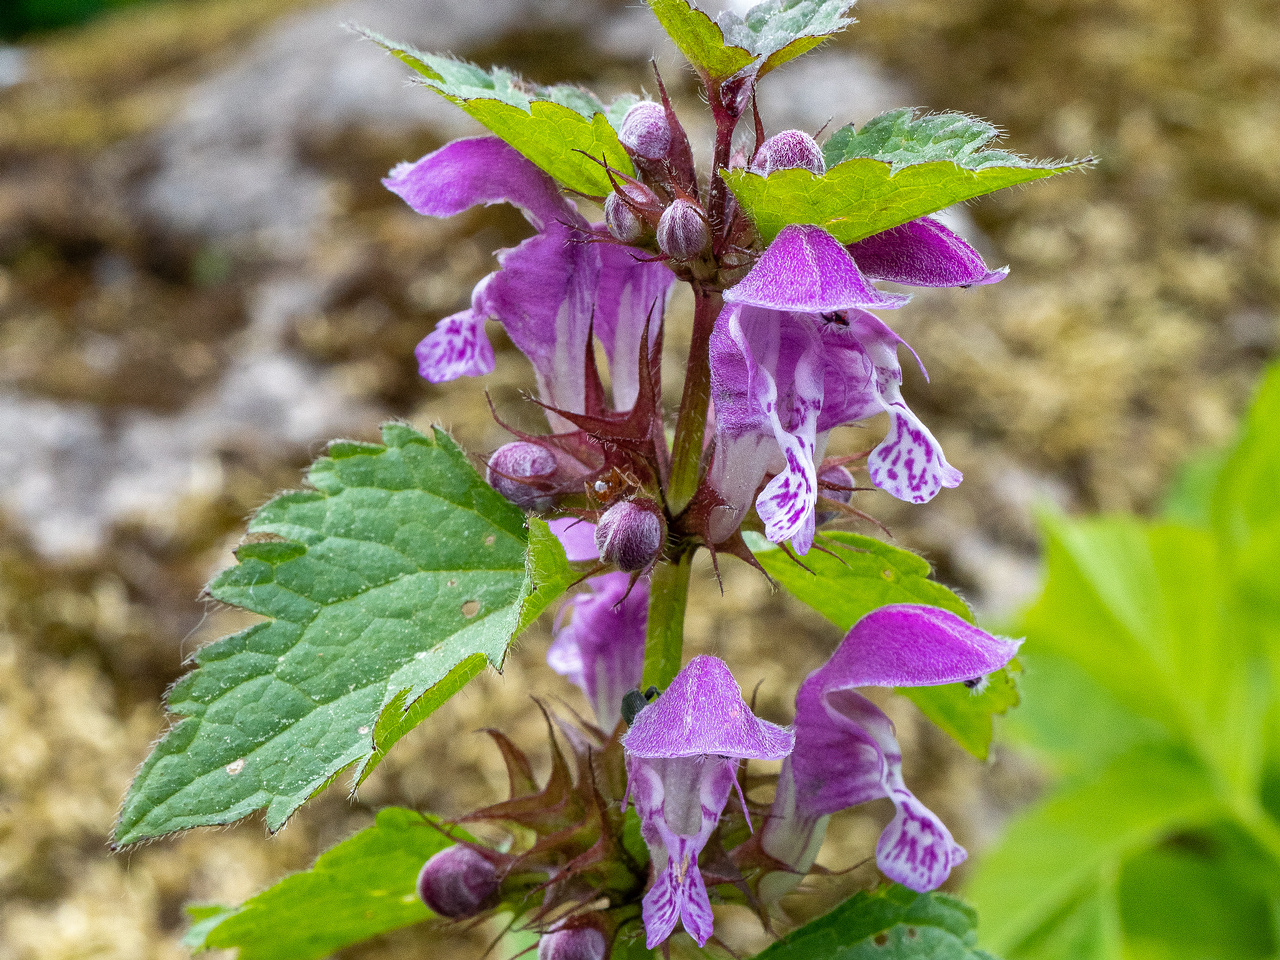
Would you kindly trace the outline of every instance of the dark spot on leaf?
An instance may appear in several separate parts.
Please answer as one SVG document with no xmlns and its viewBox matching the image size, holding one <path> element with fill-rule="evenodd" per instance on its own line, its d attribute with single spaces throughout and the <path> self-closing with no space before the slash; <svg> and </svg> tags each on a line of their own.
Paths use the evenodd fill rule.
<svg viewBox="0 0 1280 960">
<path fill-rule="evenodd" d="M 874 938 L 874 942 L 876 946 L 881 947 L 885 946 L 888 942 L 888 936 L 884 933 L 879 933 Z"/>
<path fill-rule="evenodd" d="M 496 541 L 496 536 L 491 534 L 485 538 L 484 543 L 487 546 L 492 546 Z"/>
<path fill-rule="evenodd" d="M 461 611 L 465 618 L 469 618 L 473 617 L 479 613 L 481 606 L 479 602 L 475 600 L 468 600 L 462 604 Z"/>
<path fill-rule="evenodd" d="M 893 580 L 894 576 L 894 572 L 891 568 L 887 568 L 882 571 L 882 576 L 887 580 Z"/>
<path fill-rule="evenodd" d="M 906 934 L 908 938 L 913 939 L 918 936 L 918 932 L 916 928 L 912 927 L 908 927 L 906 930 Z"/>
</svg>

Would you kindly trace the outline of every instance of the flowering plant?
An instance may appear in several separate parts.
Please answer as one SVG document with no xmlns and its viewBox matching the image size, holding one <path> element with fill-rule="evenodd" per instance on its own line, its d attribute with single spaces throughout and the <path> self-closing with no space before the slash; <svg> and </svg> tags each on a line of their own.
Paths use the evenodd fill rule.
<svg viewBox="0 0 1280 960">
<path fill-rule="evenodd" d="M 210 594 L 270 618 L 205 648 L 168 698 L 178 720 L 142 767 L 120 813 L 118 844 L 264 812 L 270 830 L 350 766 L 357 787 L 400 738 L 472 678 L 564 593 L 547 661 L 585 693 L 591 716 L 547 712 L 554 765 L 540 786 L 520 748 L 494 732 L 510 775 L 511 797 L 450 824 L 398 809 L 318 863 L 331 892 L 308 902 L 289 881 L 238 910 L 198 909 L 190 942 L 199 947 L 275 943 L 271 956 L 312 957 L 431 916 L 462 922 L 501 912 L 535 937 L 539 958 L 593 960 L 717 942 L 714 902 L 747 904 L 770 931 L 790 926 L 785 899 L 803 898 L 831 814 L 882 797 L 896 809 L 873 852 L 881 873 L 896 885 L 861 895 L 770 948 L 784 956 L 821 936 L 849 946 L 890 935 L 900 956 L 971 953 L 973 916 L 936 890 L 967 854 L 907 786 L 892 722 L 858 687 L 898 687 L 971 752 L 985 754 L 993 715 L 1017 700 L 1008 667 L 1019 645 L 977 629 L 967 608 L 906 551 L 828 526 L 839 519 L 870 519 L 852 500 L 868 483 L 906 502 L 925 503 L 962 478 L 903 397 L 899 337 L 878 314 L 910 300 L 874 282 L 962 288 L 1005 278 L 933 215 L 952 204 L 1080 165 L 1034 162 L 989 147 L 995 128 L 969 117 L 896 111 L 818 141 L 798 129 L 765 134 L 755 104 L 766 76 L 849 24 L 847 0 L 772 0 L 714 21 L 684 0 L 650 0 L 650 7 L 700 78 L 715 128 L 709 167 L 703 170 L 659 76 L 656 100 L 627 97 L 608 105 L 580 87 L 530 85 L 513 75 L 374 39 L 493 133 L 456 141 L 392 171 L 384 183 L 419 214 L 445 218 L 481 204 L 512 203 L 534 230 L 475 287 L 469 308 L 441 320 L 416 349 L 420 373 L 433 383 L 489 373 L 496 363 L 486 326 L 495 321 L 532 365 L 549 432 L 520 433 L 490 456 L 483 479 L 447 434 L 388 424 L 380 445 L 338 441 L 309 473 L 313 490 L 277 496 L 255 516 L 235 567 L 214 580 Z M 683 623 L 694 554 L 740 558 L 825 613 L 848 632 L 827 662 L 800 685 L 789 727 L 757 718 L 722 659 L 685 656 Z M 691 288 L 695 310 L 679 405 L 669 417 L 661 393 L 668 300 L 677 283 Z M 832 430 L 887 414 L 887 434 L 863 456 L 824 456 Z M 305 933 L 278 921 L 283 904 L 306 915 Z M 583 213 L 582 200 L 602 206 L 600 223 Z"/>
</svg>

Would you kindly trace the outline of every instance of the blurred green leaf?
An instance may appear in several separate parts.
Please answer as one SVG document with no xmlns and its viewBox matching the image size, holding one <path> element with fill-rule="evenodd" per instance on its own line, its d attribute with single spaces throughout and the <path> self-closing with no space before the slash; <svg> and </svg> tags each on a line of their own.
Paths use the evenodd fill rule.
<svg viewBox="0 0 1280 960">
<path fill-rule="evenodd" d="M 1101 772 L 1054 792 L 1048 799 L 1014 820 L 995 849 L 986 853 L 971 876 L 965 892 L 983 919 L 983 941 L 999 953 L 1010 953 L 1073 902 L 1088 894 L 1089 887 L 1101 870 L 1114 869 L 1134 852 L 1143 850 L 1174 831 L 1200 825 L 1223 813 L 1212 781 L 1202 766 L 1181 752 L 1143 746 L 1117 758 Z"/>
<path fill-rule="evenodd" d="M 194 921 L 183 943 L 195 951 L 213 948 L 240 948 L 239 960 L 316 960 L 342 948 L 392 930 L 415 924 L 435 916 L 416 895 L 416 878 L 426 860 L 452 843 L 443 833 L 415 811 L 392 807 L 379 811 L 375 824 L 322 854 L 311 869 L 287 877 L 236 908 L 202 906 L 187 908 Z"/>
<path fill-rule="evenodd" d="M 294 810 L 353 763 L 368 771 L 397 739 L 490 663 L 500 667 L 511 639 L 572 579 L 562 550 L 540 521 L 532 521 L 535 548 L 530 551 L 524 516 L 483 481 L 451 438 L 437 428 L 429 438 L 404 425 L 390 424 L 383 429 L 384 445 L 336 442 L 308 474 L 314 490 L 282 494 L 260 509 L 248 529 L 260 539 L 237 550 L 238 565 L 220 574 L 208 589 L 213 598 L 272 618 L 203 648 L 195 657 L 197 667 L 171 688 L 168 706 L 179 718 L 142 766 L 126 798 L 114 839 L 122 844 L 195 826 L 228 823 L 265 807 L 268 829 L 277 830 Z"/>
<path fill-rule="evenodd" d="M 749 546 L 765 570 L 790 593 L 847 632 L 858 619 L 878 607 L 895 603 L 915 603 L 942 607 L 972 622 L 973 616 L 965 602 L 947 588 L 929 579 L 930 567 L 926 561 L 912 553 L 868 537 L 845 532 L 824 533 L 817 544 L 831 552 L 814 549 L 799 563 L 758 534 L 746 534 Z M 987 688 L 977 695 L 962 684 L 897 688 L 897 692 L 911 699 L 932 721 L 978 758 L 986 758 L 992 734 L 992 715 L 1003 713 L 1018 703 L 1018 691 L 1009 667 L 990 676 Z"/>
<path fill-rule="evenodd" d="M 1068 941 L 1079 955 L 1138 960 L 1227 960 L 1273 956 L 1280 945 L 1274 906 L 1280 902 L 1280 803 L 1276 799 L 1280 757 L 1280 511 L 1273 492 L 1280 466 L 1280 372 L 1269 372 L 1237 443 L 1228 451 L 1199 458 L 1184 470 L 1167 502 L 1165 522 L 1146 523 L 1127 516 L 1075 521 L 1050 517 L 1045 522 L 1048 574 L 1043 595 L 1026 616 L 1027 703 L 1006 728 L 1038 747 L 1064 779 L 1044 802 L 1017 819 L 996 849 L 976 865 L 971 892 L 995 945 L 1013 960 L 1057 960 Z"/>
<path fill-rule="evenodd" d="M 1132 960 L 1176 960 L 1189 956 L 1211 960 L 1260 960 L 1275 957 L 1277 944 L 1272 937 L 1269 900 L 1259 888 L 1240 883 L 1216 851 L 1174 845 L 1142 852 L 1123 866 L 1117 891 L 1124 928 L 1126 956 Z"/>
<path fill-rule="evenodd" d="M 648 0 L 652 11 L 672 40 L 695 68 L 716 80 L 724 80 L 753 63 L 759 63 L 758 76 L 763 75 L 815 47 L 828 37 L 854 22 L 846 13 L 853 5 L 852 0 L 766 0 L 753 6 L 744 17 L 730 10 L 722 11 L 715 21 L 687 0 Z"/>
<path fill-rule="evenodd" d="M 984 194 L 1080 167 L 1093 161 L 1034 161 L 982 147 L 997 134 L 987 123 L 957 113 L 915 118 L 910 108 L 882 114 L 857 131 L 851 125 L 836 132 L 823 147 L 828 169 L 824 175 L 801 169 L 780 170 L 767 177 L 741 169 L 724 172 L 727 183 L 768 243 L 788 224 L 820 225 L 842 243 L 850 243 Z"/>
<path fill-rule="evenodd" d="M 971 908 L 955 898 L 942 893 L 917 893 L 897 884 L 857 894 L 827 914 L 795 930 L 757 955 L 757 960 L 907 960 L 914 958 L 934 960 L 992 960 L 988 954 L 974 948 L 977 916 Z"/>
<path fill-rule="evenodd" d="M 629 156 L 618 141 L 615 127 L 636 98 L 629 95 L 608 106 L 584 88 L 568 85 L 543 86 L 529 83 L 510 71 L 497 67 L 487 70 L 452 57 L 429 54 L 397 43 L 365 30 L 363 34 L 417 72 L 423 84 L 451 101 L 567 188 L 591 196 L 606 197 L 613 189 L 600 160 L 630 176 L 635 171 Z"/>
</svg>

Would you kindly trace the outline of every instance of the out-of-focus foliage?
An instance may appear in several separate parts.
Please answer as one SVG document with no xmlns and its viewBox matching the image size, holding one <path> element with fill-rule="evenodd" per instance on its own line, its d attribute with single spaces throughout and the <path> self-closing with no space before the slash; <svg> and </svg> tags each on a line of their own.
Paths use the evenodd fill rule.
<svg viewBox="0 0 1280 960">
<path fill-rule="evenodd" d="M 0 39 L 14 39 L 28 33 L 60 28 L 85 22 L 112 9 L 139 3 L 146 0 L 5 0 L 0 6 Z"/>
<path fill-rule="evenodd" d="M 1043 595 L 1026 616 L 1026 706 L 1010 721 L 1015 733 L 1041 753 L 1060 780 L 1047 797 L 1012 823 L 1001 844 L 980 863 L 968 890 L 983 918 L 984 942 L 1015 960 L 1212 957 L 1224 960 L 1273 957 L 1280 946 L 1280 548 L 1280 365 L 1268 374 L 1236 444 L 1226 457 L 1199 460 L 1176 486 L 1168 517 L 1148 523 L 1121 516 L 1074 522 L 1054 517 L 1046 522 L 1048 576 Z"/>
</svg>

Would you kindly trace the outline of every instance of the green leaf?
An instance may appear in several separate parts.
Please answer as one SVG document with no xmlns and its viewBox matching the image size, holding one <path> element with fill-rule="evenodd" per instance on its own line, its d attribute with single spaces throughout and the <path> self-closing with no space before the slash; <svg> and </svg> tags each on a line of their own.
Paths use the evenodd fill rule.
<svg viewBox="0 0 1280 960">
<path fill-rule="evenodd" d="M 437 428 L 429 438 L 404 425 L 384 426 L 384 445 L 336 443 L 308 474 L 314 491 L 283 493 L 261 509 L 249 526 L 251 534 L 275 539 L 245 544 L 237 552 L 239 564 L 218 576 L 208 589 L 213 598 L 271 618 L 201 649 L 194 659 L 198 667 L 171 688 L 168 707 L 180 718 L 145 761 L 126 798 L 114 838 L 119 845 L 199 825 L 228 823 L 265 807 L 267 828 L 277 830 L 297 807 L 354 763 L 369 769 L 399 737 L 489 663 L 498 668 L 514 635 L 567 583 L 563 553 L 534 521 L 535 549 L 528 552 L 524 516 L 483 481 L 454 442 Z"/>
<path fill-rule="evenodd" d="M 365 30 L 361 33 L 417 72 L 425 85 L 454 103 L 564 186 L 590 196 L 605 197 L 613 190 L 600 160 L 628 175 L 635 174 L 632 162 L 618 140 L 615 127 L 638 98 L 626 96 L 608 106 L 584 88 L 567 85 L 543 86 L 528 82 L 502 68 L 485 69 L 454 58 L 425 53 Z"/>
<path fill-rule="evenodd" d="M 1145 525 L 1129 518 L 1118 517 L 1075 522 L 1051 518 L 1045 520 L 1048 576 L 1044 593 L 1026 617 L 1028 656 L 1043 651 L 1074 661 L 1128 710 L 1162 723 L 1171 736 L 1200 755 L 1227 780 L 1249 791 L 1256 781 L 1262 751 L 1260 714 L 1266 707 L 1266 670 L 1261 667 L 1257 631 L 1250 614 L 1233 600 L 1228 569 L 1215 538 L 1210 532 L 1168 524 Z"/>
<path fill-rule="evenodd" d="M 929 579 L 930 565 L 919 556 L 868 537 L 843 532 L 823 534 L 818 544 L 832 551 L 812 550 L 800 564 L 758 534 L 747 534 L 748 544 L 765 570 L 790 593 L 847 632 L 859 618 L 882 605 L 897 603 L 925 604 L 944 608 L 972 622 L 973 616 L 964 601 L 942 585 Z M 977 757 L 985 759 L 992 735 L 992 715 L 1002 714 L 1018 703 L 1018 691 L 1009 668 L 992 675 L 985 691 L 976 695 L 962 684 L 897 688 L 897 692 L 911 699 L 936 724 Z"/>
<path fill-rule="evenodd" d="M 1191 956 L 1216 960 L 1273 960 L 1278 945 L 1271 929 L 1269 900 L 1256 884 L 1233 876 L 1229 859 L 1216 850 L 1168 846 L 1139 854 L 1124 866 L 1117 889 L 1128 957 L 1138 960 L 1176 960 Z"/>
<path fill-rule="evenodd" d="M 1179 752 L 1144 746 L 1118 758 L 1099 774 L 1063 788 L 1015 820 L 995 848 L 984 855 L 971 876 L 966 892 L 984 920 L 983 942 L 998 952 L 1010 953 L 1084 893 L 1102 870 L 1115 868 L 1131 854 L 1149 847 L 1169 833 L 1205 823 L 1222 813 L 1215 786 L 1201 765 Z"/>
<path fill-rule="evenodd" d="M 755 63 L 759 63 L 757 74 L 761 76 L 808 51 L 855 21 L 845 15 L 854 4 L 849 0 L 768 0 L 757 4 L 743 17 L 731 11 L 722 12 L 715 21 L 687 0 L 649 0 L 650 7 L 672 40 L 694 67 L 714 80 L 723 80 Z"/>
<path fill-rule="evenodd" d="M 1213 514 L 1224 543 L 1237 550 L 1247 550 L 1254 539 L 1269 541 L 1268 548 L 1274 547 L 1274 530 L 1280 523 L 1280 499 L 1275 495 L 1277 474 L 1280 469 L 1280 364 L 1274 364 L 1266 374 L 1244 424 L 1240 438 L 1229 457 L 1214 495 Z"/>
<path fill-rule="evenodd" d="M 836 131 L 824 146 L 828 171 L 821 175 L 800 169 L 780 170 L 766 177 L 741 169 L 723 172 L 726 181 L 766 241 L 771 241 L 786 225 L 798 223 L 822 226 L 842 243 L 851 243 L 964 201 L 1007 187 L 1036 180 L 1093 162 L 1089 160 L 1040 162 L 999 151 L 982 149 L 998 132 L 987 123 L 959 114 L 914 117 L 910 108 L 883 114 L 856 131 L 851 125 Z"/>
<path fill-rule="evenodd" d="M 391 807 L 378 812 L 376 823 L 321 855 L 311 869 L 287 877 L 236 908 L 198 906 L 187 908 L 194 922 L 183 941 L 190 949 L 239 948 L 239 960 L 316 960 L 337 950 L 387 932 L 424 921 L 435 915 L 416 896 L 416 877 L 426 860 L 452 842 L 423 816 L 406 809 Z"/>
<path fill-rule="evenodd" d="M 1006 955 L 1007 960 L 1123 960 L 1123 935 L 1112 882 L 1108 876 L 1097 883 L 1038 929 L 1035 934 Z"/>
<path fill-rule="evenodd" d="M 908 960 L 915 958 L 934 960 L 992 960 L 988 955 L 974 948 L 977 916 L 973 910 L 955 898 L 941 893 L 917 893 L 895 884 L 872 891 L 860 892 L 827 914 L 794 931 L 758 954 L 756 960 Z"/>
</svg>

